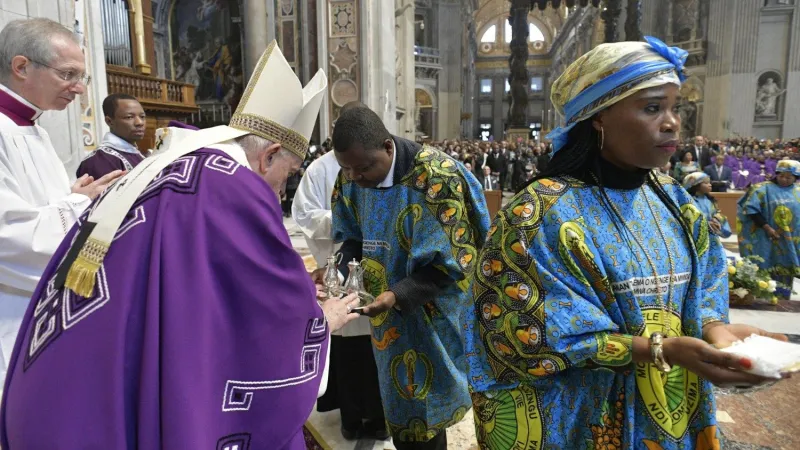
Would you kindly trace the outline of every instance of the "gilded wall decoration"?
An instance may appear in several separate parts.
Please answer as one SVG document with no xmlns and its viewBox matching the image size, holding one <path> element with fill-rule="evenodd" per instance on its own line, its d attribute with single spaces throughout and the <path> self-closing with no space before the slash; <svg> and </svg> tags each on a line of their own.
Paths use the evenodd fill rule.
<svg viewBox="0 0 800 450">
<path fill-rule="evenodd" d="M 278 43 L 287 61 L 299 76 L 301 72 L 301 64 L 299 51 L 299 23 L 297 13 L 297 0 L 280 0 L 279 10 L 280 16 L 277 37 L 278 35 Z"/>
<path fill-rule="evenodd" d="M 361 44 L 358 26 L 360 13 L 357 2 L 353 0 L 328 0 L 327 4 L 328 20 L 328 60 L 329 92 L 330 96 L 329 109 L 331 125 L 338 119 L 341 107 L 350 102 L 361 100 L 361 67 L 360 54 Z"/>
</svg>

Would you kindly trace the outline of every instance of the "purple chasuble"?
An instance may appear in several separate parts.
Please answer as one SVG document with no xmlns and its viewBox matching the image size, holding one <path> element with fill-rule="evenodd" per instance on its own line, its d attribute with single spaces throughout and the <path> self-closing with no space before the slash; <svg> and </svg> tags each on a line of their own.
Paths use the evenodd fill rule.
<svg viewBox="0 0 800 450">
<path fill-rule="evenodd" d="M 777 166 L 778 161 L 775 159 L 771 158 L 767 158 L 764 164 L 765 168 L 765 172 L 768 178 L 773 178 L 776 174 L 775 170 Z"/>
<path fill-rule="evenodd" d="M 283 226 L 279 201 L 262 178 L 216 149 L 201 149 L 177 160 L 162 171 L 136 201 L 118 231 L 98 275 L 94 295 L 85 299 L 54 285 L 55 273 L 89 212 L 73 228 L 50 261 L 26 313 L 11 357 L 0 414 L 0 444 L 4 450 L 167 449 L 305 449 L 302 428 L 317 398 L 330 334 L 315 298 L 315 289 Z"/>
<path fill-rule="evenodd" d="M 76 173 L 77 177 L 87 174 L 97 179 L 107 174 L 116 170 L 123 170 L 130 171 L 145 159 L 141 153 L 132 153 L 119 151 L 109 147 L 100 147 L 81 162 Z"/>
</svg>

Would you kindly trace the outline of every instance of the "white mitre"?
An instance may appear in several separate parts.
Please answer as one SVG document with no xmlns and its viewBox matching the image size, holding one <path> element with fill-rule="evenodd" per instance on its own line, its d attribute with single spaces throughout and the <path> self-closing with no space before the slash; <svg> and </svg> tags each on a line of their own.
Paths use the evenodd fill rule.
<svg viewBox="0 0 800 450">
<path fill-rule="evenodd" d="M 120 225 L 138 197 L 161 171 L 175 160 L 198 149 L 215 145 L 250 134 L 254 134 L 273 142 L 303 159 L 308 151 L 308 146 L 327 87 L 327 76 L 320 70 L 306 86 L 302 85 L 274 40 L 262 55 L 246 88 L 242 99 L 229 124 L 196 131 L 172 127 L 165 133 L 161 131 L 161 149 L 154 155 L 146 159 L 111 187 L 83 224 L 73 245 L 58 271 L 56 284 L 59 288 L 62 284 L 80 296 L 89 297 L 93 293 L 97 273 Z"/>
<path fill-rule="evenodd" d="M 197 129 L 171 126 L 155 129 L 155 141 L 151 156 L 156 156 L 167 151 L 170 148 L 176 143 L 180 142 L 198 131 Z"/>
</svg>

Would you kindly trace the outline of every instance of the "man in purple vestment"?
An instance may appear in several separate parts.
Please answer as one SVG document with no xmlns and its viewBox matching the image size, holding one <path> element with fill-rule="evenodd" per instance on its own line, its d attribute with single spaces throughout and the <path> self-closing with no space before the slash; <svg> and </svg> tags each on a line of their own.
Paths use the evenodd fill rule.
<svg viewBox="0 0 800 450">
<path fill-rule="evenodd" d="M 142 106 L 136 98 L 130 95 L 117 93 L 110 95 L 103 100 L 103 110 L 106 124 L 110 127 L 110 131 L 106 133 L 100 146 L 82 161 L 77 171 L 77 177 L 87 174 L 97 179 L 108 173 L 118 170 L 130 171 L 145 158 L 136 145 L 144 136 L 146 116 Z"/>
<path fill-rule="evenodd" d="M 328 81 L 321 72 L 303 89 L 274 41 L 262 56 L 230 125 L 191 132 L 144 162 L 104 193 L 80 218 L 49 262 L 27 311 L 11 359 L 0 416 L 0 445 L 4 450 L 165 449 L 305 449 L 302 428 L 324 384 L 330 331 L 359 316 L 349 311 L 359 301 L 354 297 L 317 304 L 313 285 L 282 224 L 279 198 L 289 174 L 300 168 Z"/>
</svg>

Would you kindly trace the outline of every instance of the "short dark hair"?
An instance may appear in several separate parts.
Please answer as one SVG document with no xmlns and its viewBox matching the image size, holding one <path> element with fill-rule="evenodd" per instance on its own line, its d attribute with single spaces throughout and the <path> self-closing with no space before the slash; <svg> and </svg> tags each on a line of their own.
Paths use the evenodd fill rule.
<svg viewBox="0 0 800 450">
<path fill-rule="evenodd" d="M 340 152 L 346 151 L 355 145 L 360 143 L 367 150 L 373 150 L 382 148 L 385 141 L 392 138 L 379 116 L 368 108 L 355 106 L 346 110 L 339 117 L 334 127 L 332 139 L 332 145 L 335 151 Z"/>
<path fill-rule="evenodd" d="M 113 118 L 115 115 L 119 100 L 130 100 L 139 101 L 136 97 L 126 94 L 119 93 L 115 93 L 108 96 L 104 99 L 102 107 L 105 116 Z"/>
</svg>

